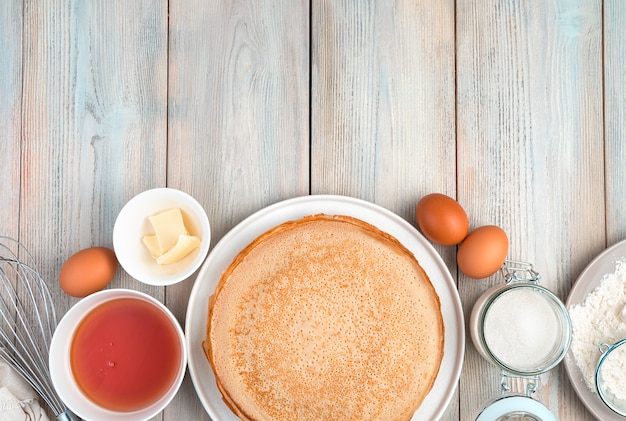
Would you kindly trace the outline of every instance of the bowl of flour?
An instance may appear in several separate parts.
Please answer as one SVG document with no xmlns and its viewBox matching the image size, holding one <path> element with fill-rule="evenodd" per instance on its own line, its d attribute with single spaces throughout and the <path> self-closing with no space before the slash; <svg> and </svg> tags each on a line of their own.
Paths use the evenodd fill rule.
<svg viewBox="0 0 626 421">
<path fill-rule="evenodd" d="M 602 420 L 622 420 L 626 419 L 609 408 L 602 400 L 596 391 L 595 376 L 596 369 L 602 356 L 602 344 L 614 344 L 626 337 L 626 240 L 607 249 L 595 258 L 579 276 L 566 302 L 572 325 L 572 340 L 569 352 L 564 362 L 570 380 L 578 396 L 593 415 Z M 626 376 L 620 373 L 605 385 L 609 392 L 619 399 L 626 399 Z M 626 353 L 620 353 L 619 359 L 613 363 L 626 367 Z"/>
</svg>

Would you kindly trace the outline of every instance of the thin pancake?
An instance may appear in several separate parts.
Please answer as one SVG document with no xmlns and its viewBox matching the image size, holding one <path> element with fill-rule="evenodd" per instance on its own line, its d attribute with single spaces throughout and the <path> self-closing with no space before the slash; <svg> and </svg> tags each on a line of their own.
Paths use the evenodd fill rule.
<svg viewBox="0 0 626 421">
<path fill-rule="evenodd" d="M 360 220 L 345 216 L 312 215 L 299 220 L 282 224 L 260 236 L 239 254 L 223 274 L 214 295 L 210 298 L 206 340 L 203 344 L 225 402 L 243 420 L 409 420 L 431 388 L 437 374 L 443 354 L 444 329 L 438 296 L 428 278 L 411 252 L 391 236 Z"/>
</svg>

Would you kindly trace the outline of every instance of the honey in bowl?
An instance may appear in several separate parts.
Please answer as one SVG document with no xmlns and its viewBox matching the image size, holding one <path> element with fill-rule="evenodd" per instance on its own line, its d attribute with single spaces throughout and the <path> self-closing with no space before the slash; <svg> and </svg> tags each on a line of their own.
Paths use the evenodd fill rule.
<svg viewBox="0 0 626 421">
<path fill-rule="evenodd" d="M 117 298 L 103 303 L 92 310 L 78 326 L 73 337 L 70 350 L 70 361 L 72 373 L 78 386 L 86 396 L 99 406 L 113 411 L 128 412 L 139 410 L 156 402 L 165 395 L 176 381 L 183 352 L 176 327 L 167 315 L 153 303 L 137 298 Z"/>
</svg>

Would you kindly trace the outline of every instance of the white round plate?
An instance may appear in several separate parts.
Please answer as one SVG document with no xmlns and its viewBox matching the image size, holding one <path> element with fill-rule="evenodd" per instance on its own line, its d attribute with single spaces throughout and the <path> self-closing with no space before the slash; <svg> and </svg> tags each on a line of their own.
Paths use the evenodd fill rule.
<svg viewBox="0 0 626 421">
<path fill-rule="evenodd" d="M 429 242 L 408 222 L 395 214 L 377 205 L 362 200 L 342 196 L 322 195 L 312 195 L 286 200 L 262 209 L 241 222 L 223 237 L 210 253 L 198 274 L 189 299 L 185 329 L 188 353 L 188 366 L 194 386 L 200 399 L 211 418 L 216 421 L 237 421 L 238 419 L 224 403 L 215 382 L 214 375 L 202 349 L 202 342 L 205 338 L 208 307 L 208 299 L 212 295 L 222 273 L 241 250 L 264 232 L 284 222 L 319 213 L 351 216 L 363 220 L 392 235 L 413 252 L 420 264 L 425 270 L 439 295 L 445 328 L 444 356 L 438 375 L 432 389 L 412 419 L 416 420 L 439 419 L 447 407 L 456 388 L 463 362 L 465 342 L 465 333 L 462 309 L 457 290 L 450 273 L 440 256 Z"/>
<path fill-rule="evenodd" d="M 615 272 L 616 268 L 616 263 L 620 260 L 626 258 L 626 240 L 618 243 L 608 248 L 595 257 L 579 276 L 569 294 L 566 304 L 568 310 L 578 304 L 583 303 L 586 298 L 593 290 L 599 286 L 605 275 Z M 618 415 L 607 407 L 601 400 L 597 393 L 591 391 L 587 386 L 570 348 L 564 360 L 565 368 L 571 383 L 578 396 L 586 407 L 596 418 L 604 421 L 615 420 L 625 420 L 626 418 Z"/>
</svg>

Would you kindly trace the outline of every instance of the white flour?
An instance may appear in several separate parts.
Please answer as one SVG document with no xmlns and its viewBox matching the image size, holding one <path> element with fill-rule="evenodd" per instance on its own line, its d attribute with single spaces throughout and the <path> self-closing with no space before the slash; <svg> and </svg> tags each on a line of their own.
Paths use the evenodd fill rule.
<svg viewBox="0 0 626 421">
<path fill-rule="evenodd" d="M 610 345 L 626 337 L 626 261 L 621 261 L 617 263 L 615 272 L 605 276 L 598 287 L 580 304 L 573 306 L 570 310 L 573 331 L 571 349 L 587 385 L 591 391 L 595 392 L 594 375 L 597 363 L 601 355 L 598 346 L 603 343 Z M 612 380 L 608 390 L 621 399 L 626 399 L 626 374 L 618 371 Z M 626 361 L 615 361 L 622 366 L 626 366 Z M 626 353 L 621 353 L 620 359 L 625 360 Z"/>
</svg>

